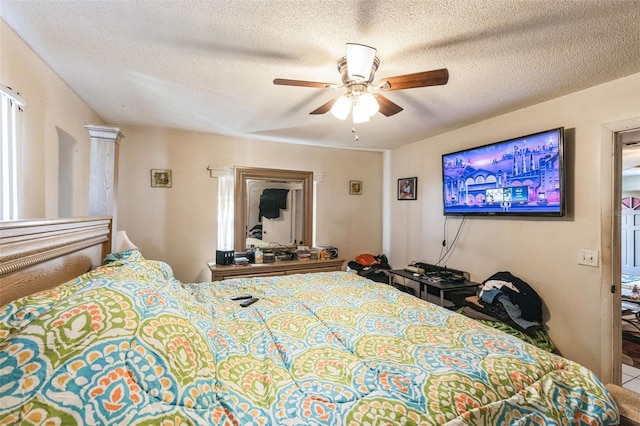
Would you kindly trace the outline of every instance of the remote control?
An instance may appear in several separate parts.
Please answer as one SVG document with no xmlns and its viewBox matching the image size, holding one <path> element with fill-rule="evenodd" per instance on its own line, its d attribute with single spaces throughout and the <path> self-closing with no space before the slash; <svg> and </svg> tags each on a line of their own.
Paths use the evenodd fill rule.
<svg viewBox="0 0 640 426">
<path fill-rule="evenodd" d="M 252 304 L 258 301 L 260 299 L 253 297 L 240 303 L 240 306 L 245 307 L 247 307 Z"/>
<path fill-rule="evenodd" d="M 249 294 L 240 294 L 242 295 L 237 295 L 230 298 L 234 301 L 239 300 L 249 299 L 253 296 Z"/>
</svg>

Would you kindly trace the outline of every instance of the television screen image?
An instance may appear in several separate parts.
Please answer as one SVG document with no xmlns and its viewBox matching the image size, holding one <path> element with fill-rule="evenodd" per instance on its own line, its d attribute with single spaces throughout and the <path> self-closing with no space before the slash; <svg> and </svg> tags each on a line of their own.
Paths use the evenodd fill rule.
<svg viewBox="0 0 640 426">
<path fill-rule="evenodd" d="M 564 128 L 561 127 L 537 133 L 447 154 L 442 156 L 444 215 L 524 215 L 565 216 L 564 173 Z"/>
</svg>

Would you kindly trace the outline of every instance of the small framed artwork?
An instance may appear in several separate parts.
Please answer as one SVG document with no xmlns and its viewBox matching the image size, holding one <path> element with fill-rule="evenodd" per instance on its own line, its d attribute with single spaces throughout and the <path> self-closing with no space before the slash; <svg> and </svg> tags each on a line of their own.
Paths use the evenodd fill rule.
<svg viewBox="0 0 640 426">
<path fill-rule="evenodd" d="M 151 169 L 151 187 L 172 188 L 172 171 L 169 169 Z"/>
<path fill-rule="evenodd" d="M 417 177 L 411 177 L 409 178 L 404 178 L 398 179 L 398 200 L 417 200 Z"/>
<path fill-rule="evenodd" d="M 362 181 L 356 180 L 351 180 L 350 183 L 350 192 L 349 190 L 350 195 L 362 195 Z"/>
</svg>

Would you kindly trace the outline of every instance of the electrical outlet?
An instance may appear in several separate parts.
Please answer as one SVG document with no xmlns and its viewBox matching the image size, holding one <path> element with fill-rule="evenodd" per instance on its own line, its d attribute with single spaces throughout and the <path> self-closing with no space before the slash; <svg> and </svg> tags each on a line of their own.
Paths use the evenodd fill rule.
<svg viewBox="0 0 640 426">
<path fill-rule="evenodd" d="M 581 249 L 578 252 L 578 264 L 583 265 L 597 267 L 599 266 L 599 252 L 595 250 Z"/>
</svg>

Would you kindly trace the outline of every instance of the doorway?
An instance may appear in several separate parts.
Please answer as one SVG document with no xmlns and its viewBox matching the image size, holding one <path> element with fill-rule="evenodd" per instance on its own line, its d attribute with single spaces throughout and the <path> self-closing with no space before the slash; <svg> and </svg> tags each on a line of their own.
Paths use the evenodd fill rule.
<svg viewBox="0 0 640 426">
<path fill-rule="evenodd" d="M 640 380 L 636 379 L 640 374 L 640 128 L 617 133 L 616 140 L 622 147 L 622 155 L 620 221 L 621 301 L 621 342 L 622 382 L 623 386 L 635 385 L 640 388 Z"/>
<path fill-rule="evenodd" d="M 623 120 L 602 124 L 600 136 L 601 144 L 600 168 L 601 196 L 601 221 L 600 234 L 602 254 L 601 271 L 601 307 L 600 314 L 602 320 L 600 330 L 602 342 L 600 357 L 600 377 L 603 382 L 621 385 L 622 370 L 621 353 L 622 340 L 621 335 L 621 276 L 622 272 L 621 261 L 621 228 L 622 170 L 629 168 L 626 164 L 623 168 L 623 143 L 624 133 L 636 130 L 640 131 L 640 116 Z"/>
</svg>

